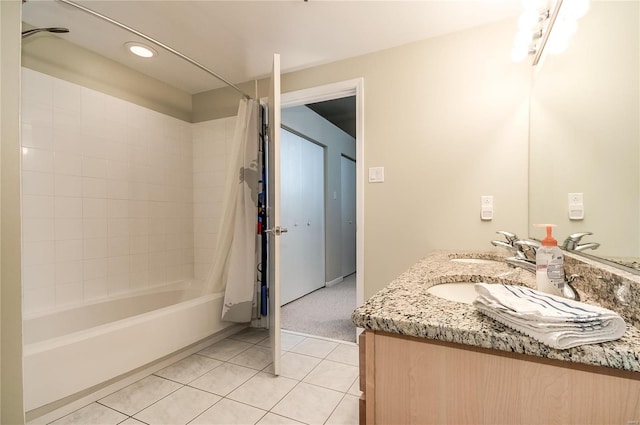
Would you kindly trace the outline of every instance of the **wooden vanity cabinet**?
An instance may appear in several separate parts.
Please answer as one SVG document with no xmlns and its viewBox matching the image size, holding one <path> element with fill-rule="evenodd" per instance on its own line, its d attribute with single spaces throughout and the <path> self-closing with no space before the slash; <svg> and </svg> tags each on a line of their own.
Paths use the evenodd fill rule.
<svg viewBox="0 0 640 425">
<path fill-rule="evenodd" d="M 634 424 L 640 424 L 640 373 L 528 356 L 382 332 L 366 331 L 360 342 L 361 357 L 360 368 L 365 375 L 360 382 L 364 395 L 361 399 L 360 424 Z"/>
</svg>

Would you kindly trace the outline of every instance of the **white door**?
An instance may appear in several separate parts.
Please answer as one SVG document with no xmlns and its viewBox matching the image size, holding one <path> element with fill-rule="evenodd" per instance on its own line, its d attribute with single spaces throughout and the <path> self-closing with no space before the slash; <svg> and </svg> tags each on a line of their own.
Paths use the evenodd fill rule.
<svg viewBox="0 0 640 425">
<path fill-rule="evenodd" d="M 356 162 L 343 156 L 341 159 L 341 185 L 342 237 L 342 276 L 348 276 L 356 271 Z"/>
<path fill-rule="evenodd" d="M 280 234 L 282 230 L 280 220 L 280 134 L 281 120 L 280 115 L 281 111 L 280 102 L 280 54 L 274 54 L 268 105 L 268 126 L 267 171 L 267 206 L 268 254 L 268 294 L 269 304 L 268 309 L 270 341 L 272 348 L 272 358 L 275 375 L 279 375 L 281 349 L 280 340 Z"/>
<path fill-rule="evenodd" d="M 281 224 L 288 229 L 287 237 L 281 241 L 281 306 L 325 286 L 325 258 L 324 254 L 325 236 L 324 209 L 324 148 L 304 138 L 285 129 L 281 133 Z"/>
</svg>

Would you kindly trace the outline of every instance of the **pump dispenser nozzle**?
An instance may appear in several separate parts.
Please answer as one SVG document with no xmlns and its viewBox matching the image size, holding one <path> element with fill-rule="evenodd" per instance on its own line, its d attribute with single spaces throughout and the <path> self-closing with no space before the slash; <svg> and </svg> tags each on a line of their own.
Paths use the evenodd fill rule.
<svg viewBox="0 0 640 425">
<path fill-rule="evenodd" d="M 543 225 L 540 225 L 540 227 L 546 227 L 546 237 L 541 241 L 541 245 L 546 246 L 558 246 L 557 241 L 552 235 L 552 230 L 555 225 L 551 224 L 547 224 Z"/>
</svg>

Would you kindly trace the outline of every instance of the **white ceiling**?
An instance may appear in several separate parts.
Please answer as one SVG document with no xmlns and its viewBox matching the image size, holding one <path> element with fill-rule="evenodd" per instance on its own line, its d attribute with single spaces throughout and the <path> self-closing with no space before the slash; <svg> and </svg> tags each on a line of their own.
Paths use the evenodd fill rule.
<svg viewBox="0 0 640 425">
<path fill-rule="evenodd" d="M 96 1 L 83 0 L 78 3 L 127 25 L 177 50 L 216 72 L 234 84 L 264 77 L 270 72 L 273 53 L 281 53 L 282 73 L 310 67 L 372 52 L 516 16 L 521 12 L 522 0 L 339 1 L 335 0 L 257 1 L 153 1 L 128 1 L 124 0 Z M 145 60 L 137 58 L 126 52 L 123 43 L 140 39 L 136 36 L 79 10 L 54 0 L 28 0 L 23 6 L 23 21 L 37 27 L 67 27 L 71 32 L 59 36 L 129 66 L 192 94 L 224 86 L 220 81 L 160 48 L 158 57 Z M 42 33 L 25 39 L 23 43 L 36 43 L 39 37 L 55 37 Z"/>
</svg>

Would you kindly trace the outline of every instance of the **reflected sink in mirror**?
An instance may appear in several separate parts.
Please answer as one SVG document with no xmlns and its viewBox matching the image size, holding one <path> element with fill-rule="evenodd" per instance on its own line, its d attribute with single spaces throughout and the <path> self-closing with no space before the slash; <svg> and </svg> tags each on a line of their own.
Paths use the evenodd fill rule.
<svg viewBox="0 0 640 425">
<path fill-rule="evenodd" d="M 457 282 L 455 283 L 444 283 L 435 285 L 427 289 L 427 292 L 438 297 L 451 301 L 468 304 L 472 304 L 477 295 L 474 287 L 474 283 L 464 282 Z"/>
<path fill-rule="evenodd" d="M 449 261 L 460 263 L 473 264 L 491 264 L 500 263 L 500 261 L 487 259 L 473 258 L 454 258 Z"/>
</svg>

